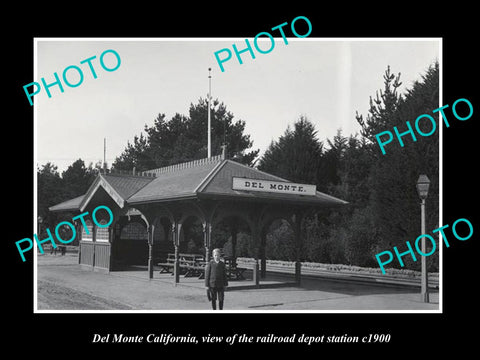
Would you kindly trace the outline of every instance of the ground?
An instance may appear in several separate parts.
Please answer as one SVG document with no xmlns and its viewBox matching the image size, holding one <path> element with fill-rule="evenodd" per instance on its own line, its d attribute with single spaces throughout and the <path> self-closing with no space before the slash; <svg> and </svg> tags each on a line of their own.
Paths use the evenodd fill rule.
<svg viewBox="0 0 480 360">
<path fill-rule="evenodd" d="M 47 254 L 37 257 L 37 310 L 117 310 L 162 311 L 179 310 L 200 311 L 211 310 L 202 281 L 195 278 L 181 278 L 178 286 L 173 286 L 171 275 L 167 274 L 160 276 L 157 271 L 154 280 L 149 280 L 146 271 L 126 272 L 115 272 L 104 274 L 83 269 L 79 266 L 77 255 L 68 253 L 64 256 Z M 299 310 L 317 311 L 330 310 L 439 310 L 439 291 L 431 290 L 430 303 L 424 303 L 420 301 L 419 289 L 411 286 L 395 286 L 375 283 L 346 281 L 338 279 L 308 276 L 303 279 L 301 286 L 292 284 L 284 285 L 279 283 L 293 280 L 290 275 L 268 274 L 268 281 L 262 282 L 266 288 L 255 289 L 250 286 L 251 282 L 231 281 L 225 296 L 225 310 L 268 310 L 294 311 Z"/>
</svg>

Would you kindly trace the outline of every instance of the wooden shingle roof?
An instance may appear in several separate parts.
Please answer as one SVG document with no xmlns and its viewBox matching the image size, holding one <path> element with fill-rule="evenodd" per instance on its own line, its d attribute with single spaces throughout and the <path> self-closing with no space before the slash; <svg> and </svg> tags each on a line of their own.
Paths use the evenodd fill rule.
<svg viewBox="0 0 480 360">
<path fill-rule="evenodd" d="M 210 198 L 214 199 L 223 198 L 243 200 L 260 200 L 283 201 L 295 203 L 304 203 L 310 205 L 331 206 L 347 204 L 347 202 L 329 195 L 317 191 L 315 195 L 311 196 L 296 194 L 281 194 L 268 192 L 236 190 L 232 189 L 232 177 L 291 183 L 287 180 L 230 160 L 226 160 L 219 156 L 205 159 L 201 159 L 147 171 L 149 176 L 137 176 L 121 174 L 100 174 L 85 195 L 51 207 L 50 211 L 82 210 L 100 186 L 104 187 L 121 208 L 128 204 L 135 205 L 155 202 L 174 201 L 195 198 Z"/>
<path fill-rule="evenodd" d="M 199 187 L 210 174 L 225 161 L 218 157 L 198 160 L 149 171 L 157 175 L 150 183 L 131 196 L 127 201 L 132 204 L 150 202 L 172 200 L 186 198 L 196 197 L 197 191 Z"/>
<path fill-rule="evenodd" d="M 50 211 L 59 211 L 57 212 L 66 211 L 75 211 L 79 210 L 80 206 L 80 204 L 82 201 L 85 195 L 81 195 L 81 196 L 71 199 L 55 205 L 49 208 Z"/>
</svg>

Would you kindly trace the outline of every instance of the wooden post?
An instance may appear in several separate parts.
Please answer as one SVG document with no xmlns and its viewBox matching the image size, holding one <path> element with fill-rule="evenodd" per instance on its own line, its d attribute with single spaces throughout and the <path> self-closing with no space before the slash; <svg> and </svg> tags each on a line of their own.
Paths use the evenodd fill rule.
<svg viewBox="0 0 480 360">
<path fill-rule="evenodd" d="M 82 226 L 79 222 L 75 220 L 76 229 L 77 233 L 78 241 L 78 264 L 81 264 L 81 251 L 82 245 L 81 247 L 82 235 L 82 231 L 83 227 Z"/>
<path fill-rule="evenodd" d="M 301 283 L 301 263 L 300 261 L 296 261 L 295 264 L 295 281 L 299 286 Z"/>
<path fill-rule="evenodd" d="M 179 234 L 181 226 L 175 220 L 175 222 L 172 226 L 172 236 L 174 244 L 175 249 L 174 254 L 175 252 L 174 265 L 174 286 L 178 286 L 177 285 L 179 281 L 180 270 L 179 265 Z"/>
<path fill-rule="evenodd" d="M 253 270 L 253 278 L 254 284 L 258 287 L 259 287 L 260 281 L 259 267 L 258 256 L 256 256 L 255 261 L 254 267 Z"/>
<path fill-rule="evenodd" d="M 108 241 L 110 245 L 109 253 L 110 251 L 109 258 L 109 271 L 113 271 L 113 247 L 112 249 L 113 244 L 113 240 L 115 231 L 114 230 L 115 222 L 113 222 L 108 228 Z"/>
<path fill-rule="evenodd" d="M 266 235 L 265 231 L 261 231 L 260 245 L 259 254 L 260 252 L 261 270 L 260 277 L 263 279 L 267 278 L 266 277 Z"/>
<path fill-rule="evenodd" d="M 302 246 L 301 231 L 301 224 L 303 217 L 303 212 L 297 211 L 293 216 L 293 222 L 295 245 L 296 254 L 295 265 L 295 282 L 300 285 L 301 281 L 301 263 L 300 258 Z"/>
<path fill-rule="evenodd" d="M 205 253 L 205 261 L 208 263 L 210 260 L 210 249 L 211 243 L 210 245 L 211 235 L 211 225 L 207 220 L 204 224 L 203 222 L 204 241 Z"/>
<path fill-rule="evenodd" d="M 92 254 L 92 270 L 96 269 L 95 268 L 95 261 L 96 243 L 96 231 L 97 227 L 95 223 L 92 220 Z"/>
<path fill-rule="evenodd" d="M 147 239 L 149 248 L 148 259 L 148 267 L 149 279 L 153 279 L 153 260 L 152 256 L 153 252 L 153 243 L 154 225 L 149 225 L 147 228 Z"/>
<path fill-rule="evenodd" d="M 231 226 L 230 231 L 231 229 L 232 251 L 232 266 L 235 267 L 236 267 L 236 258 L 237 258 L 236 254 L 237 234 L 238 233 L 237 222 L 235 218 L 231 221 Z"/>
<path fill-rule="evenodd" d="M 255 262 L 253 270 L 253 279 L 254 283 L 258 288 L 260 283 L 259 262 L 258 262 L 260 246 L 260 240 L 259 221 L 260 220 L 256 219 L 252 235 L 255 249 Z"/>
</svg>

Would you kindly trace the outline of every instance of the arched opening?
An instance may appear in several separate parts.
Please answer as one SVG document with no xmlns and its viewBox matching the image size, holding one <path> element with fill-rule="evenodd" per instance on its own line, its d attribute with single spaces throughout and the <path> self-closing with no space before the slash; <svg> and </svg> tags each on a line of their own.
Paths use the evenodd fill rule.
<svg viewBox="0 0 480 360">
<path fill-rule="evenodd" d="M 295 272 L 295 282 L 300 283 L 301 279 L 301 256 L 303 240 L 302 239 L 302 224 L 305 213 L 294 208 L 288 209 L 268 209 L 263 219 L 260 231 L 261 243 L 259 249 L 259 257 L 261 261 L 261 276 L 263 279 L 266 275 L 267 259 L 279 261 L 281 265 L 294 266 Z"/>
<path fill-rule="evenodd" d="M 132 216 L 131 220 L 119 225 L 120 229 L 118 238 L 115 239 L 114 244 L 113 251 L 117 265 L 115 270 L 133 265 L 147 265 L 148 257 L 148 237 L 146 223 L 138 216 Z"/>
<path fill-rule="evenodd" d="M 245 257 L 247 258 L 254 257 L 255 249 L 252 243 L 251 231 L 247 223 L 239 216 L 232 215 L 222 219 L 222 220 L 215 224 L 212 230 L 211 241 L 211 251 L 215 248 L 220 248 L 222 251 L 225 257 Z"/>
<path fill-rule="evenodd" d="M 212 228 L 210 251 L 218 247 L 221 251 L 223 260 L 226 264 L 227 274 L 230 280 L 245 280 L 251 277 L 251 272 L 244 265 L 249 262 L 251 268 L 251 259 L 254 258 L 257 250 L 253 241 L 252 230 L 249 224 L 241 214 L 230 213 L 219 217 Z"/>
<path fill-rule="evenodd" d="M 201 219 L 195 215 L 188 215 L 184 220 L 180 229 L 179 238 L 179 246 L 178 250 L 180 254 L 192 254 L 205 255 L 204 235 L 203 226 Z"/>
<path fill-rule="evenodd" d="M 169 254 L 174 253 L 174 245 L 172 237 L 172 224 L 170 220 L 166 217 L 159 217 L 154 221 L 153 242 L 153 251 L 152 255 L 154 263 L 165 262 Z"/>
<path fill-rule="evenodd" d="M 297 253 L 294 230 L 291 225 L 290 222 L 282 218 L 276 218 L 269 223 L 265 228 L 266 232 L 265 243 L 265 256 L 268 260 L 291 261 L 295 261 L 296 259 Z"/>
</svg>

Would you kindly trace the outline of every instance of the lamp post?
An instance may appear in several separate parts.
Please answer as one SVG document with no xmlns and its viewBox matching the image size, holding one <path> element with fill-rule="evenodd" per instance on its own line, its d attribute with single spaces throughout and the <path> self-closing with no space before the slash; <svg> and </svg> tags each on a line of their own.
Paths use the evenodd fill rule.
<svg viewBox="0 0 480 360">
<path fill-rule="evenodd" d="M 417 181 L 416 185 L 418 194 L 421 200 L 421 234 L 425 234 L 425 199 L 427 198 L 430 182 L 430 181 L 426 175 L 420 175 Z M 428 282 L 428 278 L 426 262 L 426 257 L 422 255 L 421 260 L 421 300 L 424 302 L 429 302 Z M 426 252 L 426 248 L 425 237 L 422 237 L 421 244 L 421 250 L 424 255 Z"/>
</svg>

